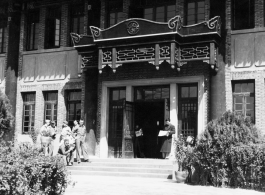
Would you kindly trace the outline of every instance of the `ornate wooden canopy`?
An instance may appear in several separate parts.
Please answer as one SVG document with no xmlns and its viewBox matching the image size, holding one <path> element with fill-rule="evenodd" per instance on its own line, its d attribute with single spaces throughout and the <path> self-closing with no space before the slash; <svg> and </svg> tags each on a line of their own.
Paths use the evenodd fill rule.
<svg viewBox="0 0 265 195">
<path fill-rule="evenodd" d="M 180 16 L 175 16 L 166 23 L 156 22 L 139 18 L 128 19 L 106 29 L 102 29 L 92 26 L 90 27 L 92 35 L 79 35 L 71 32 L 71 35 L 74 46 L 82 55 L 83 63 L 81 68 L 87 68 L 98 67 L 100 72 L 102 68 L 107 65 L 111 67 L 115 73 L 117 67 L 125 63 L 148 61 L 148 62 L 154 64 L 158 70 L 159 68 L 159 64 L 166 60 L 171 66 L 173 68 L 177 67 L 179 69 L 181 66 L 189 61 L 193 61 L 198 60 L 206 62 L 211 65 L 212 68 L 218 70 L 216 57 L 218 52 L 218 43 L 220 39 L 220 30 L 221 24 L 219 15 L 207 21 L 192 25 L 186 26 L 182 25 L 182 20 Z"/>
</svg>

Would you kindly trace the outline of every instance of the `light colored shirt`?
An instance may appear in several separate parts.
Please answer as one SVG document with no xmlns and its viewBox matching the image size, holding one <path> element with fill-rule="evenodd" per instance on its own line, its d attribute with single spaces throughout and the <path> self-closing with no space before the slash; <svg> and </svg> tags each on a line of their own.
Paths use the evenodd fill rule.
<svg viewBox="0 0 265 195">
<path fill-rule="evenodd" d="M 40 131 L 40 135 L 43 136 L 48 136 L 46 137 L 51 136 L 50 133 L 50 126 L 48 126 L 45 124 L 41 127 Z"/>
<path fill-rule="evenodd" d="M 72 134 L 72 132 L 69 126 L 66 126 L 65 128 L 64 126 L 61 133 L 62 137 L 65 137 Z"/>
<path fill-rule="evenodd" d="M 77 137 L 85 137 L 86 135 L 86 128 L 83 124 L 82 126 L 79 126 L 77 132 Z"/>
</svg>

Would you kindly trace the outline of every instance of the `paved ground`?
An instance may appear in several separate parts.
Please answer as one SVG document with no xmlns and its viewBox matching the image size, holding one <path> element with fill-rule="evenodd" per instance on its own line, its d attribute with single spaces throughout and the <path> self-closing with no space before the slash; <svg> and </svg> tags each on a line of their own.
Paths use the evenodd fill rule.
<svg viewBox="0 0 265 195">
<path fill-rule="evenodd" d="M 75 187 L 68 187 L 66 191 L 65 195 L 174 195 L 172 194 L 181 195 L 243 195 L 260 195 L 265 193 L 263 193 L 250 190 L 237 189 L 217 188 L 212 187 L 196 186 L 192 186 L 183 184 L 179 184 L 175 183 L 171 180 L 159 179 L 139 178 L 123 177 L 97 176 L 79 176 L 73 175 L 71 178 L 77 182 Z"/>
</svg>

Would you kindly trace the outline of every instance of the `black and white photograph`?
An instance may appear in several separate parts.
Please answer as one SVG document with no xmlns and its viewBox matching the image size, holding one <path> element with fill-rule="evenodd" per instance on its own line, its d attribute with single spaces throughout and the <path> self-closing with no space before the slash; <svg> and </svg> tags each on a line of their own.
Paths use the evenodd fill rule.
<svg viewBox="0 0 265 195">
<path fill-rule="evenodd" d="M 265 29 L 265 0 L 0 0 L 0 195 L 186 195 L 258 195 L 265 192 L 265 102 Z"/>
</svg>

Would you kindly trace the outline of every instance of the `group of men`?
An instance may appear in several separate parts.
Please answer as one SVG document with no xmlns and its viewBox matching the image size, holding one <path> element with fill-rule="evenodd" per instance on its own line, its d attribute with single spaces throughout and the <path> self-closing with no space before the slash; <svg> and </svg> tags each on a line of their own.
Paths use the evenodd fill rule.
<svg viewBox="0 0 265 195">
<path fill-rule="evenodd" d="M 81 152 L 83 155 L 84 161 L 87 162 L 89 161 L 88 157 L 88 153 L 85 145 L 86 129 L 83 119 L 78 122 L 77 120 L 74 121 L 74 125 L 72 129 L 68 126 L 68 122 L 66 121 L 63 122 L 62 128 L 61 132 L 58 131 L 56 126 L 55 121 L 46 120 L 44 125 L 42 126 L 40 130 L 41 142 L 43 151 L 47 153 L 50 156 L 55 155 L 58 153 L 63 156 L 66 164 L 70 166 L 72 166 L 74 161 L 74 152 L 76 148 L 76 154 L 77 162 L 80 163 L 81 161 Z M 51 142 L 44 143 L 44 141 L 42 141 L 43 137 L 50 138 Z"/>
</svg>

